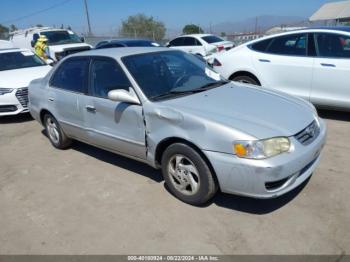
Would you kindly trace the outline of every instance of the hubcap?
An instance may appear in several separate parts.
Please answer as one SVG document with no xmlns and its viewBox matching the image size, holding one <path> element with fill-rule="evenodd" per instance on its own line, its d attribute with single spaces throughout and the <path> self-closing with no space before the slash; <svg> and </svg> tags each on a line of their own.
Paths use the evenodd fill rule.
<svg viewBox="0 0 350 262">
<path fill-rule="evenodd" d="M 56 124 L 51 117 L 48 117 L 47 120 L 46 125 L 48 133 L 50 139 L 53 143 L 58 144 L 59 142 L 59 133 L 58 128 Z"/>
<path fill-rule="evenodd" d="M 170 160 L 168 164 L 168 172 L 170 176 L 170 179 L 175 188 L 182 193 L 186 195 L 193 195 L 198 192 L 200 183 L 198 170 L 197 169 L 191 160 L 186 157 L 182 155 L 174 155 Z"/>
</svg>

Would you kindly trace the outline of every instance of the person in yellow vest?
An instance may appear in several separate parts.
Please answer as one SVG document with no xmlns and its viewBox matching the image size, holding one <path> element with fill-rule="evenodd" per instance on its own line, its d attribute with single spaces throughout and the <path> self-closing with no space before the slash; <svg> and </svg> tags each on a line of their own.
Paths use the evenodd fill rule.
<svg viewBox="0 0 350 262">
<path fill-rule="evenodd" d="M 37 39 L 35 46 L 34 45 L 35 53 L 45 61 L 50 58 L 48 45 L 47 44 L 48 40 L 46 36 L 42 35 Z"/>
</svg>

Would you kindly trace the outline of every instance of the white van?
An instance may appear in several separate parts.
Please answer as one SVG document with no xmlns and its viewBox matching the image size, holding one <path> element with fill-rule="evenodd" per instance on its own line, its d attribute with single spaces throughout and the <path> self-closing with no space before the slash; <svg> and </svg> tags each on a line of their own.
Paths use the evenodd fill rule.
<svg viewBox="0 0 350 262">
<path fill-rule="evenodd" d="M 4 40 L 0 40 L 0 49 L 8 49 L 13 48 L 13 44 L 11 42 Z"/>
<path fill-rule="evenodd" d="M 64 57 L 68 55 L 82 51 L 90 50 L 93 46 L 84 43 L 84 39 L 80 37 L 71 30 L 63 29 L 59 29 L 47 27 L 35 27 L 27 29 L 15 31 L 10 33 L 10 41 L 13 43 L 14 47 L 21 48 L 25 48 L 30 49 L 34 51 L 35 41 L 42 35 L 46 36 L 48 39 L 48 43 L 51 60 L 58 61 Z"/>
</svg>

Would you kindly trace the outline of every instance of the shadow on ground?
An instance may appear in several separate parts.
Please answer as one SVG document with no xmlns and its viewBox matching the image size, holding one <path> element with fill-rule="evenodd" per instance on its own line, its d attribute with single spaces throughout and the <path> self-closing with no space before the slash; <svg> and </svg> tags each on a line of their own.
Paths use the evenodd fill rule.
<svg viewBox="0 0 350 262">
<path fill-rule="evenodd" d="M 336 111 L 320 109 L 319 108 L 318 113 L 321 118 L 333 120 L 344 121 L 350 121 L 350 112 L 346 112 Z"/>
<path fill-rule="evenodd" d="M 0 124 L 11 124 L 22 123 L 26 122 L 33 121 L 33 119 L 29 113 L 23 113 L 25 114 L 21 114 L 13 116 L 6 116 L 0 117 Z"/>
</svg>

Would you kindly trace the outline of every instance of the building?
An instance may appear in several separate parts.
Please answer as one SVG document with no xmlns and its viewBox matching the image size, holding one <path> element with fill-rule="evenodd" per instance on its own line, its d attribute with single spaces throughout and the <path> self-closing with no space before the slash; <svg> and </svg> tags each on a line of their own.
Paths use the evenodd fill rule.
<svg viewBox="0 0 350 262">
<path fill-rule="evenodd" d="M 250 32 L 248 33 L 236 33 L 227 35 L 226 37 L 228 41 L 232 41 L 236 46 L 242 44 L 246 42 L 260 38 L 264 36 L 264 34 L 260 33 Z"/>
<path fill-rule="evenodd" d="M 350 22 L 350 0 L 345 1 L 328 3 L 325 4 L 309 18 L 310 22 L 322 21 L 327 22 L 335 22 L 336 24 L 341 23 Z"/>
</svg>

